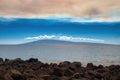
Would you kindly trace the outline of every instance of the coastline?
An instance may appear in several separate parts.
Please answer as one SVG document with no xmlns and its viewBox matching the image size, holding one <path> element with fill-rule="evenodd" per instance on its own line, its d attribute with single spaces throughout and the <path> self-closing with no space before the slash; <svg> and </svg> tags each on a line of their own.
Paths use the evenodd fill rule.
<svg viewBox="0 0 120 80">
<path fill-rule="evenodd" d="M 120 65 L 113 65 L 107 66 L 99 65 L 97 66 L 92 63 L 88 63 L 87 66 L 82 66 L 81 62 L 72 62 L 66 61 L 58 63 L 60 64 L 54 63 L 44 63 L 40 61 L 36 58 L 31 58 L 27 60 L 23 60 L 19 58 L 13 59 L 12 60 L 8 59 L 2 60 L 4 59 L 0 58 L 0 79 L 3 80 L 119 80 L 120 74 Z"/>
</svg>

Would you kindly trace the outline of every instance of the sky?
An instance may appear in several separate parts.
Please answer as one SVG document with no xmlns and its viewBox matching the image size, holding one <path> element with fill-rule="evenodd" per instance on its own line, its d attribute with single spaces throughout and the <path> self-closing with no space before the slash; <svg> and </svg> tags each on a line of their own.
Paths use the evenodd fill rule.
<svg viewBox="0 0 120 80">
<path fill-rule="evenodd" d="M 90 19 L 91 20 L 86 20 L 82 22 L 80 18 L 80 22 L 78 21 L 75 22 L 74 19 L 63 19 L 58 18 L 54 19 L 44 19 L 29 18 L 31 19 L 25 18 L 14 18 L 16 19 L 4 20 L 2 19 L 0 22 L 0 44 L 17 44 L 29 42 L 39 40 L 49 39 L 56 40 L 60 40 L 76 42 L 87 42 L 98 43 L 115 44 L 120 44 L 120 22 L 113 22 L 107 21 L 109 22 L 101 21 L 94 21 Z"/>
<path fill-rule="evenodd" d="M 90 42 L 95 43 L 116 44 L 120 44 L 120 0 L 0 0 L 0 44 L 18 44 L 39 40 L 50 39 L 77 42 Z"/>
<path fill-rule="evenodd" d="M 69 15 L 81 17 L 86 16 L 98 17 L 107 18 L 116 18 L 120 16 L 120 0 L 0 0 L 0 15 L 4 15 L 5 16 L 7 15 L 16 16 L 14 15 L 19 16 L 35 16 L 56 14 L 69 14 Z"/>
</svg>

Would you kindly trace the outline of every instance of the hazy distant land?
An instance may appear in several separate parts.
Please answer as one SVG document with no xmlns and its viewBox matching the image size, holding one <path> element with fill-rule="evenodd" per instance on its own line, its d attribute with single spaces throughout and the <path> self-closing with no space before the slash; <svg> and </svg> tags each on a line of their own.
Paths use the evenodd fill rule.
<svg viewBox="0 0 120 80">
<path fill-rule="evenodd" d="M 35 57 L 44 62 L 49 62 L 47 63 L 54 62 L 58 62 L 56 63 L 63 61 L 79 61 L 83 63 L 84 64 L 88 64 L 86 63 L 91 62 L 97 65 L 99 64 L 108 65 L 115 64 L 119 64 L 120 66 L 120 52 L 119 54 L 120 49 L 120 45 L 101 44 L 97 43 L 79 43 L 63 41 L 55 40 L 41 40 L 37 41 L 23 44 L 15 45 L 0 45 L 0 57 L 4 58 L 8 58 L 12 59 L 17 58 L 27 59 L 31 57 Z"/>
</svg>

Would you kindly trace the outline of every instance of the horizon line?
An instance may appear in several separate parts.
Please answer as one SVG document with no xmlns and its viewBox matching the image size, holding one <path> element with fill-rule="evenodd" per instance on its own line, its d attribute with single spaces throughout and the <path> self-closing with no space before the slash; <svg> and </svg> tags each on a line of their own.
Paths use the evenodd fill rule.
<svg viewBox="0 0 120 80">
<path fill-rule="evenodd" d="M 67 42 L 75 44 L 77 43 L 80 44 L 96 44 L 107 45 L 120 46 L 120 44 L 114 44 L 110 43 L 112 44 L 108 43 L 103 43 L 91 42 L 77 42 L 69 41 L 61 40 L 49 39 L 44 39 L 42 40 L 37 40 L 28 42 L 20 43 L 8 44 L 0 44 L 0 46 L 2 46 L 9 45 L 7 46 L 12 45 L 10 46 L 14 45 L 12 46 L 17 45 L 22 45 L 31 43 L 39 41 L 59 41 L 66 42 L 67 44 Z"/>
<path fill-rule="evenodd" d="M 17 16 L 13 15 L 15 16 L 11 15 L 0 15 L 0 21 L 13 21 L 17 19 L 45 19 L 48 20 L 46 19 L 54 20 L 58 20 L 63 21 L 67 22 L 65 21 L 72 22 L 120 22 L 120 17 L 107 17 L 109 18 L 102 17 L 98 17 L 84 16 L 74 16 L 66 14 L 61 14 L 63 15 L 57 14 L 53 14 L 49 15 L 37 15 L 39 16 L 35 15 L 28 16 L 24 16 L 18 15 L 20 16 L 15 15 Z"/>
</svg>

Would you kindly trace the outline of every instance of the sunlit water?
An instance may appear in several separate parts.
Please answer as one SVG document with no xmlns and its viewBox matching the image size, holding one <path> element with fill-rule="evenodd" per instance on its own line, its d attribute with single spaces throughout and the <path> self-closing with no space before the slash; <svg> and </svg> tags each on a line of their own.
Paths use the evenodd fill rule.
<svg viewBox="0 0 120 80">
<path fill-rule="evenodd" d="M 97 65 L 100 64 L 107 65 L 116 64 L 120 64 L 120 46 L 110 45 L 93 44 L 42 44 L 38 45 L 22 45 L 6 46 L 0 46 L 0 57 L 4 58 L 8 58 L 12 59 L 16 58 L 29 59 L 31 57 L 38 58 L 40 61 L 49 63 L 53 62 L 57 63 L 63 61 L 71 61 L 71 62 L 75 61 L 79 61 L 83 63 L 83 64 L 87 64 L 88 62 L 92 62 Z"/>
</svg>

